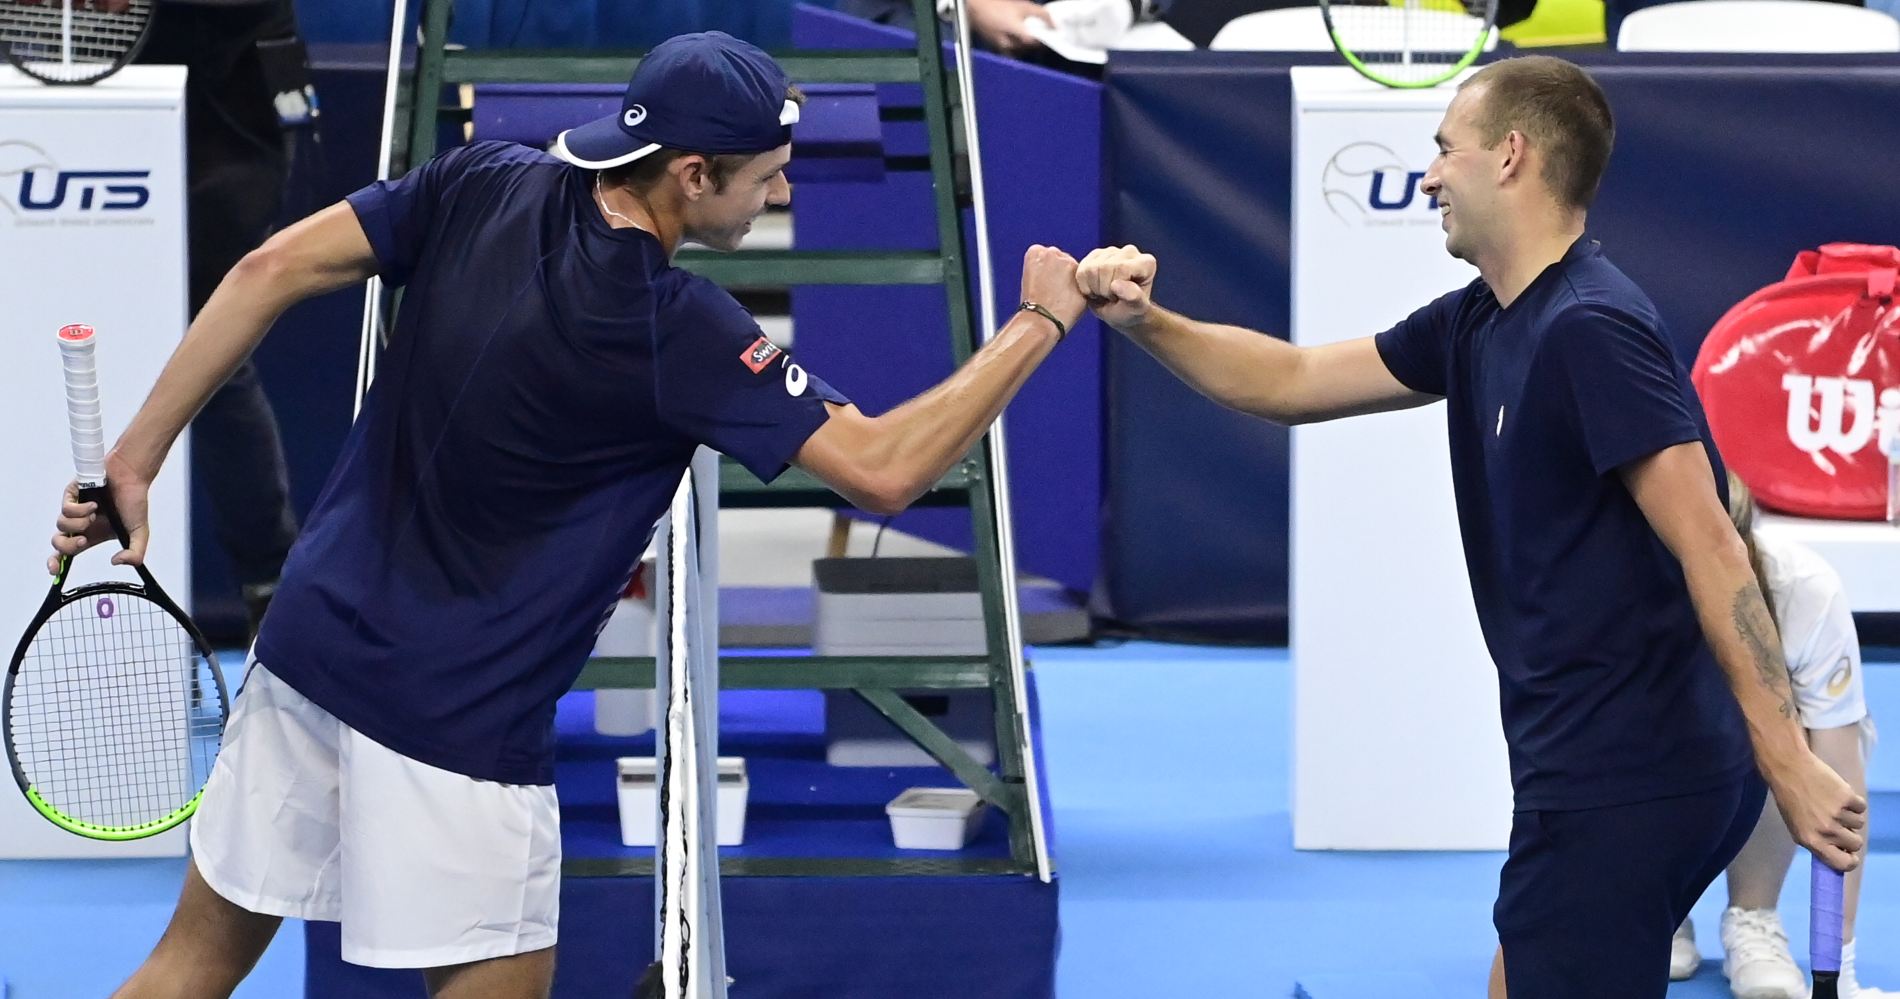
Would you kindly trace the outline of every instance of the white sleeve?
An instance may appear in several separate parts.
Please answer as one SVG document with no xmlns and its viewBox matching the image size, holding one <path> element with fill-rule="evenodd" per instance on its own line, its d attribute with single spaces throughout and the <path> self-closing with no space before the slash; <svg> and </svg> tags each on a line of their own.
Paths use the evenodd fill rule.
<svg viewBox="0 0 1900 999">
<path fill-rule="evenodd" d="M 1835 586 L 1813 628 L 1801 654 L 1789 662 L 1797 708 L 1803 727 L 1810 729 L 1838 728 L 1857 724 L 1867 715 L 1860 650 L 1857 634 L 1845 596 Z M 1825 575 L 1814 581 L 1833 578 Z"/>
</svg>

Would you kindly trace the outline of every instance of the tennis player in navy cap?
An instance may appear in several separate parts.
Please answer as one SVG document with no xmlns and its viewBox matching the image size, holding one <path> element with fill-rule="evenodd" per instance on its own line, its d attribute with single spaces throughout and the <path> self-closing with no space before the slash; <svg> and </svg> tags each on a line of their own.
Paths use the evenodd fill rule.
<svg viewBox="0 0 1900 999">
<path fill-rule="evenodd" d="M 435 997 L 546 997 L 554 964 L 561 853 L 552 765 L 554 715 L 698 446 L 714 447 L 768 480 L 795 463 L 873 513 L 901 511 L 960 459 L 1085 309 L 1070 256 L 1041 246 L 1026 253 L 1020 308 L 985 348 L 943 384 L 878 417 L 867 416 L 770 340 L 727 292 L 671 264 L 682 241 L 733 250 L 765 207 L 789 201 L 785 169 L 802 97 L 766 53 L 724 34 L 671 38 L 640 63 L 617 114 L 560 135 L 555 154 L 495 141 L 454 148 L 396 181 L 376 183 L 284 231 L 237 265 L 211 298 L 108 459 L 110 481 L 133 538 L 129 561 L 145 552 L 146 487 L 184 425 L 290 304 L 379 275 L 406 290 L 379 376 L 287 564 L 190 837 L 194 855 L 175 917 L 120 997 L 227 997 L 260 956 L 284 916 L 341 922 L 342 958 L 357 965 L 422 969 Z M 54 547 L 69 555 L 110 535 L 69 492 Z"/>
</svg>

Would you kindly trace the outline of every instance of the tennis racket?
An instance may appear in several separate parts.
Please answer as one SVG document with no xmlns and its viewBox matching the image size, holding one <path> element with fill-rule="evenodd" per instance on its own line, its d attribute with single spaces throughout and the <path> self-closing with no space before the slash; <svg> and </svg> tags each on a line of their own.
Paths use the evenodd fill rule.
<svg viewBox="0 0 1900 999">
<path fill-rule="evenodd" d="M 108 77 L 131 62 L 145 44 L 156 0 L 0 0 L 0 48 L 9 62 L 24 73 L 49 84 L 91 84 Z"/>
<path fill-rule="evenodd" d="M 64 589 L 72 558 L 62 556 L 54 583 L 16 648 L 0 691 L 0 727 L 12 776 L 33 807 L 53 824 L 78 835 L 99 840 L 139 840 L 175 827 L 193 814 L 219 747 L 228 708 L 226 684 L 208 643 L 142 564 L 134 567 L 141 583 L 100 582 Z M 73 449 L 81 502 L 95 502 L 125 548 L 130 541 L 105 483 L 103 430 L 90 326 L 66 326 L 59 331 Z"/>
<path fill-rule="evenodd" d="M 1356 71 L 1376 82 L 1392 88 L 1425 88 L 1447 81 L 1474 63 L 1489 41 L 1495 25 L 1498 0 L 1318 0 L 1326 25 L 1336 50 Z"/>
<path fill-rule="evenodd" d="M 1839 999 L 1838 990 L 1844 933 L 1843 875 L 1815 857 L 1811 861 L 1810 906 L 1810 960 L 1812 972 L 1812 999 Z"/>
</svg>

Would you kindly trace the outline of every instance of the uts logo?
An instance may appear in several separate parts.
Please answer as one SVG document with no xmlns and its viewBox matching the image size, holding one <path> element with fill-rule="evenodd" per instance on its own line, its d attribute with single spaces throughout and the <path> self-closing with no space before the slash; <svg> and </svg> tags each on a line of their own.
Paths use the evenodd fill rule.
<svg viewBox="0 0 1900 999">
<path fill-rule="evenodd" d="M 1881 435 L 1889 445 L 1900 437 L 1900 388 L 1890 387 L 1879 393 L 1877 410 L 1874 382 L 1840 377 L 1821 377 L 1788 373 L 1782 376 L 1782 388 L 1788 392 L 1787 431 L 1790 442 L 1811 457 L 1817 466 L 1832 474 L 1836 469 L 1825 451 L 1847 460 Z"/>
<path fill-rule="evenodd" d="M 762 373 L 774 357 L 781 353 L 781 349 L 764 337 L 762 336 L 742 352 L 740 360 L 755 374 Z"/>
<path fill-rule="evenodd" d="M 1380 143 L 1361 142 L 1347 145 L 1334 154 L 1323 169 L 1321 178 L 1322 194 L 1330 211 L 1343 222 L 1351 225 L 1388 226 L 1435 224 L 1438 206 L 1435 198 L 1424 195 L 1419 188 L 1426 171 L 1409 169 L 1397 153 Z"/>
<path fill-rule="evenodd" d="M 78 170 L 61 168 L 42 148 L 17 140 L 0 143 L 0 204 L 24 224 L 59 216 L 94 218 L 136 212 L 150 203 L 149 170 Z"/>
</svg>

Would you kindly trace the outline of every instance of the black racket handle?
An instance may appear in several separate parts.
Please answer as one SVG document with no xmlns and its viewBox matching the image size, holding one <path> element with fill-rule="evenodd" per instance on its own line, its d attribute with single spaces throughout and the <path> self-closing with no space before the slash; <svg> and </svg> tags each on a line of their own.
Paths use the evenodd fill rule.
<svg viewBox="0 0 1900 999">
<path fill-rule="evenodd" d="M 83 487 L 78 490 L 77 497 L 80 503 L 91 502 L 98 504 L 97 514 L 106 518 L 122 548 L 130 549 L 129 534 L 124 525 L 112 497 L 109 485 L 103 483 L 99 485 Z"/>
</svg>

